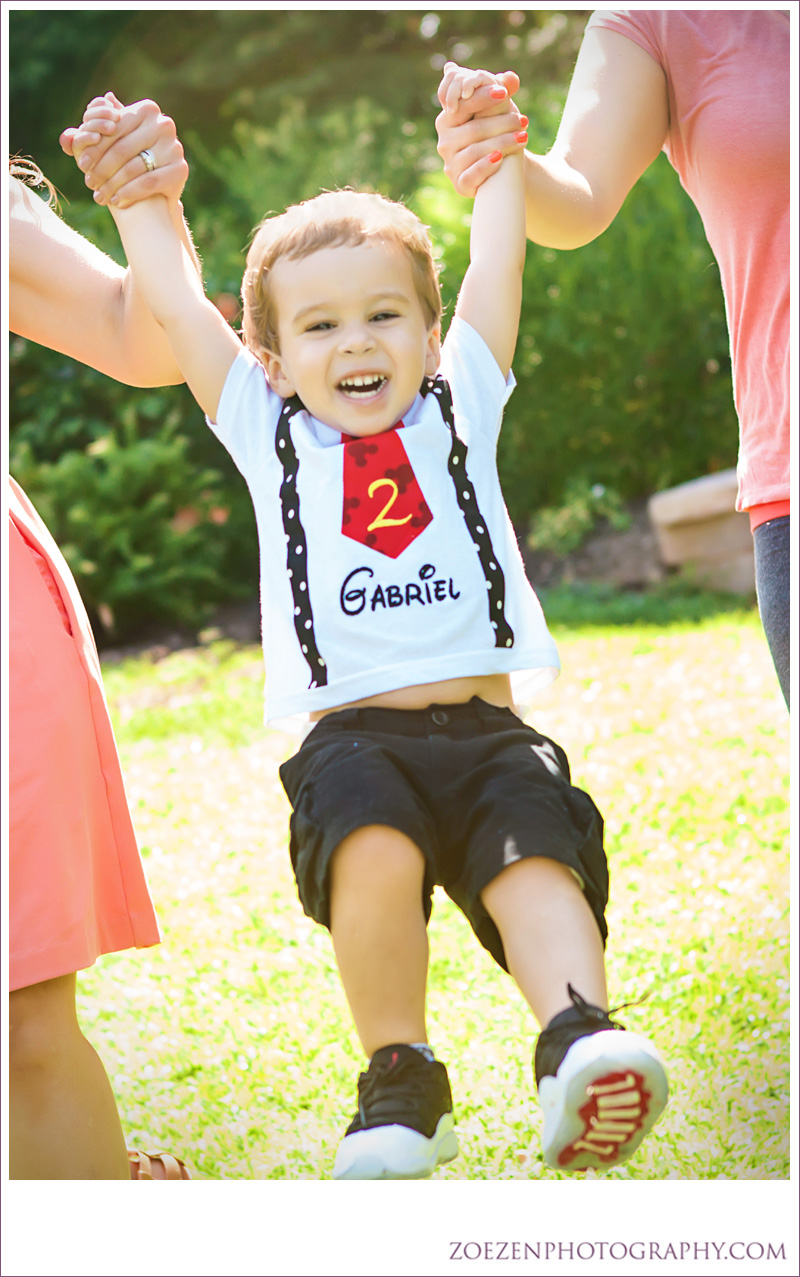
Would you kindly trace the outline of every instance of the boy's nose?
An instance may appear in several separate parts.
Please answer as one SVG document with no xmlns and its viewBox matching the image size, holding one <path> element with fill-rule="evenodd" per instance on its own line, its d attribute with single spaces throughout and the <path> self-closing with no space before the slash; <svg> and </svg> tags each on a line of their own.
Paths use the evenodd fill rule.
<svg viewBox="0 0 800 1277">
<path fill-rule="evenodd" d="M 348 353 L 359 353 L 372 348 L 374 344 L 374 335 L 370 327 L 364 324 L 353 324 L 342 330 L 341 335 L 341 349 Z"/>
</svg>

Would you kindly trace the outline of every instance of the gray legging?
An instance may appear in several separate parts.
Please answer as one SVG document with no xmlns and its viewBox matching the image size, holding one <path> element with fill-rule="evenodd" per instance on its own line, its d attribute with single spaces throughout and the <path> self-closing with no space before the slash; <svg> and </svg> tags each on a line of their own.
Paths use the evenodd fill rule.
<svg viewBox="0 0 800 1277">
<path fill-rule="evenodd" d="M 790 697 L 790 519 L 788 515 L 767 521 L 756 528 L 754 532 L 756 582 L 760 614 L 781 688 L 788 708 Z"/>
</svg>

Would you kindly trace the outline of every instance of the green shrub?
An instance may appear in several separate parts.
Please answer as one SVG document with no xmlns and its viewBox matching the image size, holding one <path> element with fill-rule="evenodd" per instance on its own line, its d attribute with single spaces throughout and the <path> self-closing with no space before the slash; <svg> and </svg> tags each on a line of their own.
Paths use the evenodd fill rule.
<svg viewBox="0 0 800 1277">
<path fill-rule="evenodd" d="M 140 390 L 121 385 L 62 356 L 15 337 L 10 343 L 11 404 L 10 469 L 34 502 L 68 560 L 100 641 L 127 639 L 152 623 L 194 626 L 203 622 L 214 603 L 256 592 L 257 555 L 251 508 L 246 488 L 225 452 L 204 425 L 201 413 L 185 387 Z"/>
<path fill-rule="evenodd" d="M 188 459 L 186 438 L 177 433 L 175 421 L 166 421 L 155 438 L 139 436 L 135 408 L 130 404 L 115 427 L 83 449 L 72 448 L 54 462 L 35 463 L 29 443 L 17 442 L 12 453 L 12 469 L 38 508 L 69 563 L 93 621 L 99 620 L 108 637 L 121 638 L 139 628 L 146 619 L 197 625 L 205 617 L 210 600 L 227 594 L 223 567 L 226 548 L 218 532 L 230 515 L 215 471 L 194 469 Z"/>
<path fill-rule="evenodd" d="M 606 520 L 615 530 L 624 530 L 630 526 L 631 520 L 617 493 L 601 484 L 591 484 L 581 475 L 575 475 L 567 481 L 561 506 L 543 507 L 533 515 L 527 541 L 531 549 L 565 555 L 578 548 L 592 531 L 598 520 Z"/>
</svg>

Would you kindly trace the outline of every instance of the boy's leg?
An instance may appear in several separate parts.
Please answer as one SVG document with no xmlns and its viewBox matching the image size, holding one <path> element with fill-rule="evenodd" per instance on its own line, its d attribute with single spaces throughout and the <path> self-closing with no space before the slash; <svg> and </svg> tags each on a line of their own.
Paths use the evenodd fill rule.
<svg viewBox="0 0 800 1277">
<path fill-rule="evenodd" d="M 425 1015 L 428 945 L 423 900 L 425 862 L 422 852 L 407 835 L 386 826 L 374 825 L 360 828 L 341 842 L 332 856 L 330 878 L 330 927 L 340 973 L 359 1036 L 370 1061 L 369 1069 L 359 1077 L 359 1108 L 337 1153 L 333 1177 L 350 1179 L 419 1178 L 430 1175 L 438 1164 L 456 1157 L 458 1146 L 453 1127 L 452 1102 L 445 1066 L 414 1048 L 427 1042 Z"/>
<path fill-rule="evenodd" d="M 395 1043 L 426 1043 L 425 1005 L 428 959 L 428 940 L 422 901 L 425 866 L 423 854 L 406 835 L 388 827 L 374 825 L 360 828 L 341 843 L 332 857 L 330 897 L 331 933 L 339 969 L 355 1024 L 366 1054 L 371 1058 L 379 1048 Z"/>
<path fill-rule="evenodd" d="M 587 1001 L 603 1008 L 608 1006 L 603 946 L 596 921 L 576 879 L 566 866 L 543 857 L 519 861 L 507 867 L 481 893 L 482 901 L 501 935 L 509 970 L 541 1026 L 546 1026 L 556 1014 L 571 1006 L 566 986 L 571 983 Z"/>
<path fill-rule="evenodd" d="M 482 902 L 499 930 L 509 970 L 543 1028 L 535 1053 L 535 1074 L 544 1113 L 543 1148 L 547 1164 L 568 1171 L 612 1167 L 629 1158 L 664 1111 L 668 1092 L 666 1073 L 655 1049 L 642 1037 L 624 1031 L 608 1017 L 603 948 L 597 924 L 576 879 L 564 865 L 541 857 L 516 862 L 502 871 L 481 893 Z"/>
</svg>

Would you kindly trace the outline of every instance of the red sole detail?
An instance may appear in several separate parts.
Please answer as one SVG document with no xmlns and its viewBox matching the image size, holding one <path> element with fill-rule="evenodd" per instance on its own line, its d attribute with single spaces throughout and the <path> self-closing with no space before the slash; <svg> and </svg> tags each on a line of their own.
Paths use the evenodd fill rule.
<svg viewBox="0 0 800 1277">
<path fill-rule="evenodd" d="M 594 1164 L 610 1165 L 618 1162 L 620 1149 L 630 1142 L 641 1130 L 650 1108 L 652 1093 L 645 1087 L 643 1074 L 629 1069 L 606 1074 L 586 1087 L 587 1102 L 577 1111 L 584 1124 L 581 1134 L 557 1156 L 559 1166 L 568 1167 L 575 1159 L 587 1154 L 594 1160 L 582 1169 Z"/>
</svg>

